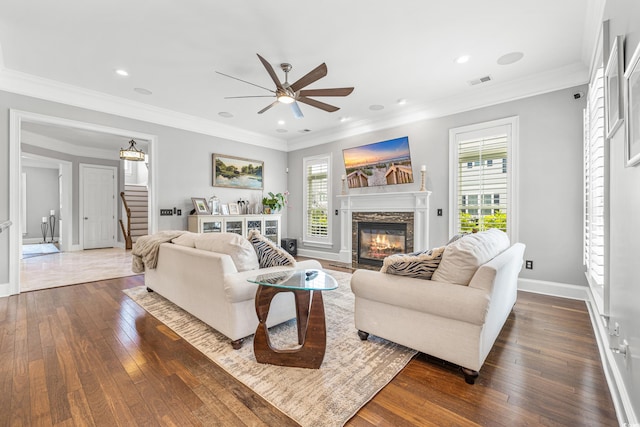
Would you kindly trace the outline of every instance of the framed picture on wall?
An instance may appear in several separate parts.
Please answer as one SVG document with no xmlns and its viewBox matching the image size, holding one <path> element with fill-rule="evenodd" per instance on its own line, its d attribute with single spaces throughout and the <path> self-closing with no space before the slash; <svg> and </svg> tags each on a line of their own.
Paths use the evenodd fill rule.
<svg viewBox="0 0 640 427">
<path fill-rule="evenodd" d="M 213 186 L 224 187 L 250 189 L 263 189 L 263 177 L 264 161 L 252 160 L 238 157 L 219 154 L 213 154 L 212 163 Z"/>
<path fill-rule="evenodd" d="M 624 119 L 624 85 L 623 72 L 624 68 L 623 47 L 623 36 L 617 36 L 614 41 L 606 67 L 604 76 L 605 80 L 604 84 L 605 100 L 605 116 L 606 132 L 607 138 L 611 138 L 621 125 Z"/>
<path fill-rule="evenodd" d="M 205 198 L 196 198 L 192 197 L 191 199 L 194 206 L 196 216 L 197 215 L 210 215 L 211 213 L 207 202 Z"/>
<path fill-rule="evenodd" d="M 640 63 L 640 44 L 639 44 L 632 57 L 627 70 L 624 76 L 625 84 L 625 92 L 624 90 L 626 105 L 626 139 L 625 144 L 626 166 L 636 166 L 640 161 Z"/>
</svg>

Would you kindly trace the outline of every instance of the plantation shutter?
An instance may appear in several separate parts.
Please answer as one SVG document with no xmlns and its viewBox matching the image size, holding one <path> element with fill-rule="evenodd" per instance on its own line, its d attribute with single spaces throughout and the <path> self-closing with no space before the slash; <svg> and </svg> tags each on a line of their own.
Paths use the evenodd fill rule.
<svg viewBox="0 0 640 427">
<path fill-rule="evenodd" d="M 304 160 L 305 168 L 305 233 L 305 240 L 312 242 L 324 243 L 328 242 L 330 237 L 329 220 L 329 202 L 330 198 L 329 173 L 330 169 L 329 156 L 308 158 Z"/>
<path fill-rule="evenodd" d="M 604 286 L 605 246 L 605 229 L 604 225 L 605 193 L 605 154 L 604 147 L 605 143 L 604 126 L 604 89 L 603 68 L 598 68 L 590 84 L 586 108 L 584 114 L 584 263 L 587 268 L 587 275 L 591 285 Z"/>
<path fill-rule="evenodd" d="M 457 210 L 458 216 L 457 233 L 467 233 L 495 228 L 507 231 L 507 219 L 509 212 L 508 177 L 508 137 L 506 133 L 492 136 L 458 141 L 457 147 L 458 167 L 457 176 Z"/>
</svg>

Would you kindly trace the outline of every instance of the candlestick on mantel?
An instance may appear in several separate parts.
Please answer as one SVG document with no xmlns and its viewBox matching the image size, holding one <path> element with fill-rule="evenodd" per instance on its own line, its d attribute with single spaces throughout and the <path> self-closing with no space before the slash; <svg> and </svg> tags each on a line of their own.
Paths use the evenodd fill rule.
<svg viewBox="0 0 640 427">
<path fill-rule="evenodd" d="M 426 178 L 426 167 L 427 166 L 423 165 L 421 167 L 421 186 L 419 190 L 420 191 L 426 191 L 425 180 L 426 182 L 425 176 Z"/>
<path fill-rule="evenodd" d="M 42 217 L 42 223 L 47 223 L 48 219 L 47 217 Z"/>
<path fill-rule="evenodd" d="M 342 195 L 346 195 L 347 194 L 346 183 L 346 176 L 344 173 L 341 177 L 342 185 Z"/>
<path fill-rule="evenodd" d="M 51 210 L 50 211 L 50 216 L 56 215 L 55 214 L 55 210 L 53 209 Z"/>
</svg>

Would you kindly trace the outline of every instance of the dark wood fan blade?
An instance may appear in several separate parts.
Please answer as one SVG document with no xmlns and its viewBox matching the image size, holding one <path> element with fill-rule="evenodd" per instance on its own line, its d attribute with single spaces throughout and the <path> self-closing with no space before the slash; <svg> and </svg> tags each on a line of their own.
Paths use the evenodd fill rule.
<svg viewBox="0 0 640 427">
<path fill-rule="evenodd" d="M 258 112 L 258 114 L 261 114 L 265 112 L 274 106 L 279 103 L 277 100 L 272 103 Z"/>
<path fill-rule="evenodd" d="M 226 74 L 218 71 L 214 71 L 219 74 L 236 80 L 255 86 L 266 90 L 271 92 L 275 93 L 275 91 L 271 89 L 252 83 Z"/>
<path fill-rule="evenodd" d="M 296 92 L 314 82 L 327 75 L 327 67 L 325 63 L 323 63 L 317 67 L 313 70 L 292 84 L 289 88 L 293 91 Z"/>
<path fill-rule="evenodd" d="M 282 85 L 277 76 L 272 66 L 262 57 L 258 54 L 257 55 L 260 60 L 275 84 L 278 89 L 283 89 Z"/>
<path fill-rule="evenodd" d="M 352 86 L 347 88 L 342 88 L 320 89 L 302 90 L 299 92 L 300 96 L 347 96 L 352 93 L 354 89 Z"/>
<path fill-rule="evenodd" d="M 302 97 L 304 96 L 299 96 L 296 101 L 302 102 L 306 104 L 323 110 L 329 112 L 334 112 L 340 109 L 338 107 L 322 102 L 310 98 Z"/>
<path fill-rule="evenodd" d="M 291 105 L 291 108 L 295 118 L 298 119 L 303 118 L 304 116 L 297 102 L 293 102 Z"/>
</svg>

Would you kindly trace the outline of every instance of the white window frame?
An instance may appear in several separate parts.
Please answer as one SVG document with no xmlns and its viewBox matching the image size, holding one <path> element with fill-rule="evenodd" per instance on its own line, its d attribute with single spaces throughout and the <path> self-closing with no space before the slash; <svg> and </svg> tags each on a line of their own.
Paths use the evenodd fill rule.
<svg viewBox="0 0 640 427">
<path fill-rule="evenodd" d="M 302 211 L 303 219 L 303 243 L 308 246 L 327 247 L 332 247 L 332 231 L 333 227 L 332 202 L 332 154 L 327 154 L 304 157 L 303 160 L 303 207 Z M 327 163 L 327 237 L 311 236 L 307 234 L 308 227 L 308 220 L 307 211 L 308 205 L 307 166 L 314 163 Z"/>
<path fill-rule="evenodd" d="M 473 138 L 481 138 L 496 134 L 496 131 L 507 132 L 507 194 L 508 201 L 507 234 L 512 242 L 518 242 L 519 204 L 518 194 L 519 170 L 518 150 L 519 140 L 519 116 L 514 116 L 501 119 L 454 128 L 449 131 L 450 168 L 449 187 L 449 236 L 456 234 L 459 227 L 458 202 L 458 141 Z"/>
<path fill-rule="evenodd" d="M 600 36 L 594 57 L 587 98 L 588 102 L 584 114 L 584 179 L 583 188 L 584 192 L 583 243 L 583 259 L 586 269 L 585 273 L 597 311 L 602 315 L 608 316 L 610 303 L 609 288 L 609 230 L 610 226 L 609 211 L 609 164 L 610 146 L 606 137 L 604 111 L 600 111 L 599 118 L 595 110 L 590 111 L 591 107 L 604 110 L 604 66 L 610 53 L 608 39 L 608 25 L 603 25 L 603 31 Z M 595 182 L 591 170 L 593 166 L 592 161 L 592 155 L 598 148 L 602 148 L 602 176 L 595 179 L 599 182 Z M 595 272 L 593 253 L 602 251 L 601 261 L 603 268 L 602 276 Z M 597 206 L 601 210 L 601 215 L 597 215 L 598 210 L 594 204 L 594 194 L 596 189 L 601 189 L 603 196 L 602 205 Z M 594 241 L 594 234 L 598 233 L 591 227 L 596 223 L 602 231 L 602 243 L 597 245 Z M 603 36 L 606 40 L 602 44 L 600 41 Z M 590 123 L 595 119 L 596 123 Z"/>
</svg>

